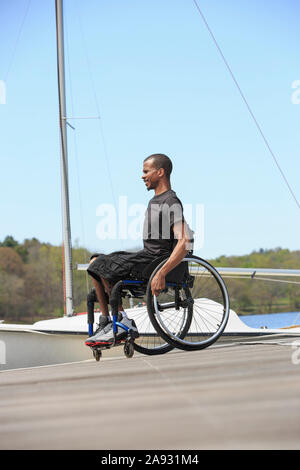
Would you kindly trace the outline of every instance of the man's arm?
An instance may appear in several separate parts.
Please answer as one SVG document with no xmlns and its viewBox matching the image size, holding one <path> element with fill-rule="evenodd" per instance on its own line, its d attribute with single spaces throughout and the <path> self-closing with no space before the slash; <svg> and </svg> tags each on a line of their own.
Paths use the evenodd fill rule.
<svg viewBox="0 0 300 470">
<path fill-rule="evenodd" d="M 173 227 L 174 236 L 178 241 L 170 257 L 160 270 L 156 274 L 153 279 L 151 283 L 151 289 L 153 295 L 158 295 L 165 287 L 165 278 L 168 273 L 177 266 L 191 249 L 191 239 L 190 230 L 185 222 L 177 222 Z"/>
</svg>

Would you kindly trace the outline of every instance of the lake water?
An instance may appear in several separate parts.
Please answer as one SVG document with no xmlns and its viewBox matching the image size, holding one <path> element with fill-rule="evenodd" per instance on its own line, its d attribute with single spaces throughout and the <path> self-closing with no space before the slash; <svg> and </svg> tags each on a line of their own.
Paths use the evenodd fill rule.
<svg viewBox="0 0 300 470">
<path fill-rule="evenodd" d="M 285 327 L 287 326 L 300 325 L 300 312 L 287 312 L 283 313 L 264 314 L 258 315 L 250 315 L 240 316 L 240 318 L 244 323 L 250 327 L 255 328 L 259 328 L 265 326 L 270 329 Z"/>
</svg>

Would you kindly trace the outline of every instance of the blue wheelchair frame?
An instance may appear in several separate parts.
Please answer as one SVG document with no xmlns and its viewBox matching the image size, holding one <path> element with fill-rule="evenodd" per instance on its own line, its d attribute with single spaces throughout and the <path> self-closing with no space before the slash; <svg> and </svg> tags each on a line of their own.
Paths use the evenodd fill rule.
<svg viewBox="0 0 300 470">
<path fill-rule="evenodd" d="M 146 290 L 147 283 L 146 281 L 129 279 L 127 280 L 118 281 L 113 288 L 111 293 L 110 302 L 112 310 L 113 328 L 113 332 L 116 341 L 116 336 L 118 327 L 120 327 L 129 333 L 129 328 L 117 320 L 118 316 L 118 310 L 119 300 L 121 293 L 123 287 L 131 285 L 132 286 L 140 286 L 145 285 Z M 93 336 L 94 314 L 94 307 L 88 300 L 88 330 L 89 336 Z"/>
<path fill-rule="evenodd" d="M 131 279 L 119 280 L 113 287 L 109 299 L 113 323 L 113 334 L 114 338 L 112 344 L 100 346 L 90 346 L 97 361 L 101 356 L 101 350 L 120 345 L 125 339 L 124 352 L 127 357 L 132 357 L 134 350 L 134 341 L 139 335 L 136 330 L 134 331 L 118 320 L 118 308 L 121 303 L 122 294 L 126 295 L 122 290 L 130 292 L 132 297 L 137 298 L 144 296 L 147 291 L 148 284 L 154 271 L 162 262 L 167 260 L 168 256 L 162 256 L 145 266 L 140 266 L 133 270 Z M 168 274 L 169 279 L 166 277 L 166 289 L 169 287 L 175 288 L 175 302 L 171 304 L 177 308 L 179 301 L 179 296 L 177 287 L 186 287 L 187 285 L 184 281 L 182 267 L 178 266 L 173 269 L 172 273 Z M 94 314 L 94 304 L 97 300 L 96 295 L 89 299 L 91 292 L 88 296 L 88 332 L 89 336 L 93 336 Z M 117 337 L 118 327 L 123 329 L 127 334 L 126 338 L 118 342 Z M 170 304 L 164 307 L 169 308 Z"/>
<path fill-rule="evenodd" d="M 118 327 L 123 328 L 127 333 L 131 333 L 130 332 L 128 327 L 117 320 L 118 316 L 118 309 L 119 301 L 122 289 L 127 286 L 144 286 L 146 291 L 148 281 L 142 280 L 127 279 L 127 280 L 118 281 L 113 288 L 111 293 L 110 302 L 112 310 L 113 328 L 114 337 L 116 338 L 117 331 Z M 93 307 L 89 309 L 89 301 L 88 304 L 88 330 L 89 336 L 93 336 L 94 315 L 94 311 Z M 171 282 L 166 282 L 166 287 L 175 287 L 177 283 Z"/>
</svg>

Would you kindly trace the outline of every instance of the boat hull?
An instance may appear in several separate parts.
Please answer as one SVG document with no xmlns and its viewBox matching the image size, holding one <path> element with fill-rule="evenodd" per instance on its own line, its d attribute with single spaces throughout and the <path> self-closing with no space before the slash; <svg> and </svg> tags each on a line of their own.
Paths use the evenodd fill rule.
<svg viewBox="0 0 300 470">
<path fill-rule="evenodd" d="M 0 333 L 0 370 L 7 370 L 19 368 L 33 367 L 73 362 L 91 359 L 90 349 L 85 346 L 84 341 L 87 335 L 69 334 L 58 334 L 44 333 L 31 330 L 4 328 L 1 324 Z"/>
<path fill-rule="evenodd" d="M 84 343 L 88 335 L 87 314 L 80 314 L 70 317 L 65 317 L 41 321 L 31 325 L 18 325 L 0 324 L 0 370 L 42 366 L 74 362 L 92 359 L 91 351 Z M 269 329 L 252 328 L 244 324 L 235 311 L 230 310 L 228 322 L 222 336 L 217 342 L 232 342 L 250 339 L 254 340 L 265 338 L 273 339 L 277 337 L 284 338 L 300 337 L 300 327 L 293 328 Z M 143 324 L 139 322 L 141 310 L 145 310 L 144 314 L 148 313 L 145 306 L 137 308 L 127 309 L 128 317 L 135 320 L 141 336 L 144 334 L 157 335 L 153 327 L 147 327 L 147 331 L 143 331 Z M 203 304 L 207 309 L 207 299 L 197 299 L 199 305 Z M 95 311 L 95 322 L 98 323 L 99 313 Z M 193 322 L 189 333 L 193 334 L 194 329 Z"/>
</svg>

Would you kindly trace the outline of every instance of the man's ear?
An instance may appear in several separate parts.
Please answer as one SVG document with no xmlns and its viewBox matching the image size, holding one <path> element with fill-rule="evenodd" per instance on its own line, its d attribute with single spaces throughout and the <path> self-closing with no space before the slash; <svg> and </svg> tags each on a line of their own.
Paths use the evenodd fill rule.
<svg viewBox="0 0 300 470">
<path fill-rule="evenodd" d="M 159 176 L 161 177 L 165 176 L 165 169 L 163 168 L 161 168 L 157 171 L 159 172 Z"/>
</svg>

